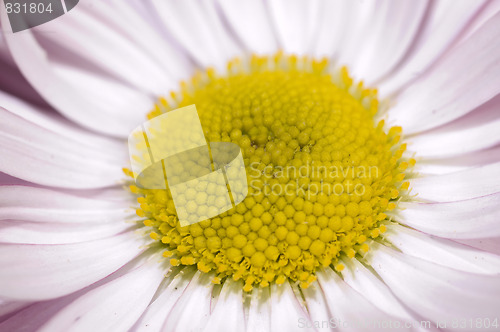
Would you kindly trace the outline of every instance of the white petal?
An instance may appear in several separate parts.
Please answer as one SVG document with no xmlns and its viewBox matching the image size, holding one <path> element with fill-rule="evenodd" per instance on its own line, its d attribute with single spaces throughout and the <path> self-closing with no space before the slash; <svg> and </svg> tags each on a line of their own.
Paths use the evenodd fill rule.
<svg viewBox="0 0 500 332">
<path fill-rule="evenodd" d="M 428 0 L 423 0 L 406 2 L 387 0 L 377 1 L 377 4 L 372 13 L 365 22 L 363 33 L 357 41 L 358 46 L 357 53 L 353 54 L 353 66 L 350 72 L 353 76 L 363 80 L 366 84 L 371 85 L 377 80 L 388 74 L 400 62 L 403 57 L 409 50 L 417 34 L 429 4 Z"/>
<path fill-rule="evenodd" d="M 93 224 L 91 228 L 88 224 L 72 224 L 48 223 L 28 222 L 17 220 L 9 220 L 5 221 L 0 221 L 0 243 L 35 244 L 63 244 L 76 243 L 95 240 L 104 238 L 118 234 L 127 230 L 131 225 L 124 222 L 118 223 Z"/>
<path fill-rule="evenodd" d="M 149 3 L 145 3 L 139 0 L 125 2 L 118 0 L 112 0 L 114 5 L 118 5 L 121 11 L 121 15 L 116 15 L 97 10 L 96 14 L 108 14 L 105 21 L 113 20 L 119 30 L 123 29 L 132 40 L 134 45 L 140 45 L 143 50 L 155 60 L 156 64 L 164 69 L 165 74 L 171 83 L 172 81 L 177 89 L 179 81 L 186 78 L 191 75 L 193 68 L 192 64 L 180 48 L 171 39 L 166 37 L 160 27 L 162 23 L 156 13 L 150 11 L 151 7 Z M 132 18 L 135 24 L 123 24 L 121 17 L 126 17 L 129 22 Z M 161 93 L 164 94 L 169 87 L 163 86 Z M 141 28 L 137 29 L 138 25 Z"/>
<path fill-rule="evenodd" d="M 342 32 L 342 37 L 338 43 L 334 55 L 334 57 L 340 65 L 344 65 L 348 67 L 351 72 L 355 72 L 357 67 L 359 58 L 363 55 L 361 49 L 367 46 L 366 37 L 374 31 L 371 25 L 374 19 L 375 13 L 378 13 L 378 8 L 379 2 L 375 1 L 362 2 L 356 1 L 344 2 L 339 14 L 342 16 L 342 26 L 338 29 Z M 358 80 L 364 80 L 363 73 L 361 73 L 361 77 L 353 76 Z"/>
<path fill-rule="evenodd" d="M 341 273 L 344 280 L 348 285 L 361 294 L 376 307 L 387 314 L 395 317 L 400 320 L 407 321 L 413 321 L 415 318 L 399 301 L 391 292 L 389 288 L 372 272 L 362 264 L 356 258 L 350 259 L 342 259 L 342 262 L 346 267 Z"/>
<path fill-rule="evenodd" d="M 168 85 L 168 78 L 162 70 L 141 47 L 128 40 L 130 36 L 122 34 L 117 28 L 113 29 L 111 16 L 118 16 L 120 11 L 119 6 L 112 8 L 105 4 L 97 4 L 90 6 L 84 3 L 69 14 L 55 20 L 45 27 L 57 31 L 57 33 L 41 34 L 40 40 L 52 46 L 46 48 L 48 55 L 56 59 L 63 56 L 64 52 L 79 55 L 76 63 L 70 65 L 76 65 L 87 62 L 112 75 L 126 82 L 147 93 L 154 92 L 161 85 Z M 103 12 L 100 16 L 104 16 L 102 22 L 97 16 L 97 11 Z M 135 24 L 133 18 L 128 24 Z M 121 20 L 126 18 L 120 15 Z M 109 47 L 111 42 L 114 47 Z M 120 56 L 124 53 L 128 56 Z M 140 31 L 138 26 L 134 26 Z"/>
<path fill-rule="evenodd" d="M 486 238 L 500 236 L 500 212 L 498 208 L 500 201 L 500 193 L 490 195 L 462 201 L 442 203 L 426 203 L 404 202 L 400 202 L 396 216 L 396 220 L 404 224 L 429 234 L 447 238 L 460 239 Z"/>
<path fill-rule="evenodd" d="M 19 300 L 41 300 L 54 298 L 74 292 L 87 286 L 105 277 L 115 271 L 135 257 L 143 250 L 144 241 L 139 235 L 128 232 L 123 234 L 100 240 L 75 244 L 53 245 L 32 245 L 0 244 L 0 296 L 7 298 Z"/>
<path fill-rule="evenodd" d="M 34 34 L 32 30 L 27 30 L 22 33 L 5 33 L 5 38 L 18 67 L 29 82 L 39 92 L 42 97 L 61 113 L 78 123 L 92 130 L 98 131 L 117 136 L 127 137 L 131 130 L 144 120 L 146 112 L 150 109 L 152 102 L 151 98 L 110 77 L 95 74 L 91 71 L 71 66 L 54 60 L 48 57 L 46 52 L 35 38 Z M 6 31 L 11 31 L 6 15 L 2 10 L 2 28 Z M 46 24 L 57 23 L 58 19 Z"/>
<path fill-rule="evenodd" d="M 10 112 L 24 119 L 29 122 L 34 123 L 43 128 L 56 133 L 65 138 L 77 141 L 83 145 L 89 147 L 109 150 L 112 154 L 123 149 L 123 140 L 115 139 L 97 134 L 86 130 L 52 110 L 34 105 L 2 91 L 0 91 L 0 106 L 6 109 Z"/>
<path fill-rule="evenodd" d="M 218 331 L 222 332 L 245 331 L 245 318 L 243 306 L 244 297 L 243 296 L 243 286 L 241 282 L 234 281 L 229 277 L 224 283 L 216 304 L 215 308 L 208 320 L 204 329 L 205 332 Z"/>
<path fill-rule="evenodd" d="M 26 302 L 27 306 L 8 316 L 4 320 L 0 317 L 0 331 L 18 331 L 22 326 L 22 331 L 38 331 L 40 327 L 48 321 L 67 306 L 86 293 L 122 276 L 127 273 L 133 268 L 139 265 L 144 260 L 138 259 L 126 265 L 122 268 L 108 276 L 80 290 L 65 296 L 50 300 L 38 302 Z"/>
<path fill-rule="evenodd" d="M 257 288 L 252 291 L 252 296 L 250 301 L 250 305 L 248 313 L 248 322 L 246 328 L 247 332 L 271 332 L 271 327 L 270 323 L 271 319 L 270 286 L 265 288 Z"/>
<path fill-rule="evenodd" d="M 151 96 L 147 96 L 139 91 L 114 80 L 110 80 L 93 74 L 85 69 L 61 64 L 54 68 L 54 72 L 57 76 L 68 88 L 73 90 L 65 92 L 71 95 L 78 90 L 79 99 L 85 98 L 81 106 L 75 105 L 64 100 L 59 100 L 52 96 L 40 92 L 60 113 L 90 130 L 117 137 L 122 139 L 128 137 L 131 131 L 146 120 L 147 114 L 153 107 L 155 99 Z M 63 109 L 58 105 L 72 107 L 67 110 Z M 75 112 L 85 112 L 81 115 Z M 94 108 L 101 113 L 94 112 Z M 87 107 L 83 111 L 82 106 Z M 90 111 L 88 107 L 93 107 Z"/>
<path fill-rule="evenodd" d="M 178 72 L 186 64 L 173 46 L 166 43 L 131 6 L 129 2 L 117 1 L 101 2 L 91 5 L 83 3 L 77 7 L 70 14 L 52 22 L 44 28 L 56 30 L 58 33 L 41 34 L 40 39 L 51 46 L 48 50 L 49 56 L 56 58 L 64 56 L 64 52 L 79 55 L 75 62 L 70 60 L 77 67 L 83 62 L 87 62 L 147 94 L 165 94 L 169 90 L 176 87 L 180 75 L 173 76 L 170 72 Z M 190 72 L 184 69 L 184 76 Z"/>
<path fill-rule="evenodd" d="M 495 255 L 484 252 L 462 245 L 450 240 L 432 237 L 420 232 L 395 224 L 387 224 L 387 232 L 383 234 L 383 237 L 388 240 L 397 248 L 406 254 L 426 260 L 437 264 L 467 272 L 482 274 L 500 274 L 500 256 Z"/>
<path fill-rule="evenodd" d="M 313 282 L 309 287 L 302 290 L 307 307 L 309 313 L 314 327 L 319 331 L 326 331 L 330 330 L 330 320 L 332 316 L 329 311 L 327 303 L 323 292 L 318 282 Z M 304 321 L 299 327 L 306 324 Z"/>
<path fill-rule="evenodd" d="M 272 283 L 271 287 L 271 331 L 310 331 L 314 330 L 310 317 L 301 305 L 294 292 L 291 285 L 287 282 L 283 283 L 285 284 L 279 285 Z M 302 322 L 304 325 L 302 328 Z"/>
<path fill-rule="evenodd" d="M 160 331 L 166 318 L 178 300 L 180 298 L 193 277 L 195 271 L 192 269 L 183 269 L 173 277 L 171 281 L 165 289 L 159 290 L 160 294 L 148 307 L 147 309 L 141 317 L 136 323 L 132 331 Z"/>
<path fill-rule="evenodd" d="M 154 259 L 142 266 L 83 295 L 59 312 L 39 330 L 48 332 L 58 330 L 73 331 L 126 331 L 131 328 L 136 321 L 147 307 L 159 284 L 164 277 L 164 268 Z"/>
<path fill-rule="evenodd" d="M 425 176 L 413 179 L 410 181 L 413 192 L 418 193 L 417 200 L 439 202 L 446 202 L 464 200 L 492 194 L 500 192 L 500 177 L 497 175 L 500 174 L 500 163 L 491 164 L 443 175 Z"/>
<path fill-rule="evenodd" d="M 135 225 L 127 221 L 133 219 L 134 213 L 133 209 L 129 209 L 131 196 L 126 194 L 121 187 L 119 193 L 114 190 L 103 190 L 95 192 L 79 192 L 89 197 L 82 197 L 49 189 L 24 186 L 0 186 L 0 196 L 5 197 L 0 204 L 0 243 L 36 244 L 60 244 L 81 242 L 104 238 L 120 233 Z M 89 224 L 94 224 L 90 228 Z"/>
<path fill-rule="evenodd" d="M 317 21 L 320 15 L 321 5 L 321 1 L 315 0 L 306 2 L 299 0 L 273 0 L 268 2 L 269 14 L 273 21 L 280 47 L 287 53 L 294 53 L 302 55 L 306 54 L 312 47 L 312 43 L 313 37 L 318 30 Z"/>
<path fill-rule="evenodd" d="M 275 34 L 271 23 L 268 16 L 267 9 L 264 2 L 260 0 L 245 0 L 237 2 L 230 0 L 219 0 L 220 7 L 230 25 L 249 51 L 261 54 L 272 54 L 278 50 L 278 46 Z"/>
<path fill-rule="evenodd" d="M 179 44 L 183 46 L 186 50 L 197 63 L 204 67 L 213 66 L 224 70 L 227 60 L 241 53 L 240 49 L 224 27 L 216 9 L 215 4 L 211 1 L 195 2 L 197 1 L 181 1 L 183 2 L 171 1 L 153 0 L 153 4 L 162 20 L 168 32 Z"/>
<path fill-rule="evenodd" d="M 500 305 L 500 280 L 497 276 L 477 275 L 456 270 L 441 266 L 403 254 L 379 244 L 372 243 L 373 249 L 364 257 L 367 261 L 400 300 L 419 315 L 433 321 L 447 322 L 449 329 L 453 320 L 460 319 L 492 318 L 498 316 Z"/>
<path fill-rule="evenodd" d="M 338 328 L 342 331 L 356 330 L 357 331 L 383 331 L 388 327 L 383 324 L 389 322 L 396 324 L 397 319 L 393 316 L 386 314 L 372 304 L 360 294 L 348 285 L 331 269 L 327 268 L 318 272 L 317 275 L 332 317 L 334 317 L 337 324 L 334 328 Z M 399 324 L 404 324 L 400 320 Z"/>
<path fill-rule="evenodd" d="M 500 45 L 497 41 L 500 36 L 500 31 L 497 27 L 500 23 L 500 12 L 490 20 L 466 41 L 462 43 L 448 53 L 430 72 L 423 76 L 399 97 L 395 106 L 389 113 L 389 121 L 402 126 L 405 133 L 409 134 L 423 131 L 449 122 L 467 113 L 496 96 L 500 91 Z"/>
<path fill-rule="evenodd" d="M 392 94 L 400 89 L 410 81 L 418 77 L 428 69 L 457 39 L 463 30 L 474 18 L 477 14 L 484 6 L 487 1 L 449 0 L 443 0 L 436 2 L 432 2 L 431 10 L 427 13 L 414 45 L 397 72 L 384 81 L 378 86 L 381 96 L 387 96 Z"/>
<path fill-rule="evenodd" d="M 206 322 L 210 315 L 213 285 L 210 280 L 210 275 L 197 271 L 195 275 L 191 280 L 188 287 L 184 291 L 182 295 L 175 304 L 173 308 L 170 312 L 165 321 L 162 330 L 163 332 L 172 331 L 202 331 Z"/>
<path fill-rule="evenodd" d="M 87 197 L 81 197 L 71 193 L 65 193 L 50 189 L 24 186 L 0 186 L 0 195 L 3 199 L 0 203 L 0 220 L 6 220 L 13 219 L 34 222 L 77 223 L 105 223 L 116 222 L 123 223 L 126 218 L 130 215 L 130 211 L 126 210 L 131 202 L 127 201 L 132 196 L 120 188 L 119 194 L 112 190 L 102 190 L 101 193 L 93 193 Z M 112 192 L 114 200 L 111 197 L 105 198 L 106 192 Z M 127 199 L 122 200 L 122 195 Z"/>
<path fill-rule="evenodd" d="M 472 152 L 492 147 L 500 143 L 500 113 L 497 111 L 500 106 L 500 94 L 496 97 L 484 104 L 474 111 L 444 126 L 407 138 L 409 152 L 415 152 L 419 157 L 428 158 L 435 158 L 439 159 Z"/>
<path fill-rule="evenodd" d="M 417 162 L 414 168 L 414 171 L 423 175 L 433 175 L 444 174 L 466 170 L 473 167 L 478 167 L 489 164 L 500 162 L 500 145 L 495 147 L 466 154 L 454 157 L 442 159 L 422 159 Z"/>
<path fill-rule="evenodd" d="M 123 178 L 121 168 L 127 165 L 127 151 L 125 146 L 118 150 L 111 150 L 95 145 L 91 147 L 60 135 L 19 117 L 0 107 L 0 144 L 3 148 L 0 164 L 0 171 L 19 178 L 42 185 L 70 188 L 99 188 L 119 184 Z"/>
<path fill-rule="evenodd" d="M 359 24 L 363 21 L 354 19 L 355 15 L 360 13 L 360 2 L 336 0 L 330 1 L 323 1 L 321 4 L 322 8 L 318 15 L 317 21 L 318 29 L 313 39 L 311 54 L 317 57 L 338 57 L 339 53 L 346 50 L 342 41 L 350 39 L 357 31 L 354 25 Z M 344 28 L 349 24 L 349 29 Z"/>
</svg>

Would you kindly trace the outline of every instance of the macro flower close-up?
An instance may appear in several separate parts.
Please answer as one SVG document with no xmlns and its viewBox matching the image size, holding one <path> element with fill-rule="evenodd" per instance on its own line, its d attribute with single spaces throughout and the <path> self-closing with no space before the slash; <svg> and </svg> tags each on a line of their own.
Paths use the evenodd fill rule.
<svg viewBox="0 0 500 332">
<path fill-rule="evenodd" d="M 21 331 L 206 331 L 492 331 L 500 329 L 500 0 L 186 0 L 0 0 L 0 332 Z"/>
</svg>

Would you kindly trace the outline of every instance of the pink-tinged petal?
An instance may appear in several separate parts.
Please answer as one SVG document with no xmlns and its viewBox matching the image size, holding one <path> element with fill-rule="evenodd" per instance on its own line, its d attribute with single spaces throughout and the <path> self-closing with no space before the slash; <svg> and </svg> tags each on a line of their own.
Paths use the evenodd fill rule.
<svg viewBox="0 0 500 332">
<path fill-rule="evenodd" d="M 500 13 L 492 18 L 468 39 L 453 49 L 430 71 L 424 75 L 402 94 L 398 97 L 396 105 L 388 113 L 390 123 L 395 123 L 402 126 L 406 134 L 416 133 L 436 127 L 454 120 L 466 114 L 496 96 L 500 91 L 500 45 L 498 41 L 500 34 L 498 27 L 500 23 Z"/>
<path fill-rule="evenodd" d="M 231 0 L 219 0 L 218 2 L 225 18 L 244 45 L 247 50 L 259 54 L 269 54 L 278 51 L 278 45 L 272 25 L 267 12 L 267 8 L 262 0 L 246 0 L 235 2 Z"/>
<path fill-rule="evenodd" d="M 391 224 L 387 224 L 387 232 L 382 236 L 405 254 L 425 260 L 433 263 L 462 271 L 480 274 L 500 274 L 500 256 L 477 250 L 450 240 L 436 238 L 400 225 Z"/>
<path fill-rule="evenodd" d="M 464 319 L 488 318 L 492 319 L 498 317 L 500 305 L 500 279 L 496 276 L 473 274 L 445 267 L 410 256 L 376 243 L 371 243 L 372 248 L 365 257 L 366 260 L 399 299 L 407 306 L 421 316 L 433 321 L 446 322 L 449 329 L 453 320 Z"/>
<path fill-rule="evenodd" d="M 391 322 L 395 325 L 398 321 L 402 326 L 404 323 L 398 320 L 393 316 L 385 313 L 371 303 L 359 293 L 346 284 L 332 269 L 328 268 L 317 272 L 318 281 L 323 292 L 331 315 L 336 323 L 335 328 L 341 331 L 347 331 L 355 329 L 357 331 L 385 331 L 387 327 L 382 324 L 385 322 Z"/>
<path fill-rule="evenodd" d="M 201 67 L 207 67 L 211 66 L 222 70 L 226 68 L 226 62 L 231 58 L 241 54 L 241 49 L 234 40 L 225 27 L 217 11 L 216 4 L 212 1 L 195 2 L 193 1 L 172 1 L 152 0 L 153 4 L 165 27 L 168 32 L 189 54 Z"/>
<path fill-rule="evenodd" d="M 378 85 L 380 95 L 384 97 L 395 93 L 403 88 L 410 82 L 424 73 L 459 39 L 469 24 L 473 21 L 475 17 L 484 7 L 487 1 L 449 0 L 442 0 L 440 1 L 433 1 L 420 29 L 414 44 L 395 73 Z M 455 69 L 451 72 L 455 73 Z"/>
<path fill-rule="evenodd" d="M 47 186 L 70 188 L 100 188 L 120 184 L 124 176 L 120 168 L 127 165 L 127 151 L 125 146 L 117 151 L 97 146 L 90 146 L 62 136 L 24 119 L 0 107 L 0 146 L 2 146 L 2 158 L 0 162 L 0 171 L 21 179 Z"/>
<path fill-rule="evenodd" d="M 137 204 L 137 197 L 128 190 L 124 190 L 124 186 L 113 186 L 115 187 L 102 188 L 90 189 L 86 190 L 78 189 L 61 189 L 60 192 L 68 194 L 83 198 L 100 201 L 111 204 L 117 204 L 114 206 L 129 206 Z"/>
<path fill-rule="evenodd" d="M 99 240 L 74 244 L 52 245 L 34 245 L 0 244 L 0 297 L 16 300 L 44 300 L 59 297 L 77 291 L 103 278 L 112 273 L 141 253 L 144 249 L 145 239 L 131 232 Z"/>
<path fill-rule="evenodd" d="M 153 300 L 144 313 L 131 330 L 132 331 L 160 331 L 166 318 L 178 300 L 180 298 L 193 277 L 195 270 L 187 268 L 182 270 L 178 273 L 170 280 L 166 280 L 165 282 L 169 282 L 167 287 L 163 289 L 160 287 L 158 291 L 159 296 Z"/>
<path fill-rule="evenodd" d="M 11 57 L 8 51 L 8 48 L 6 44 L 5 38 L 0 33 L 0 59 L 10 59 Z"/>
<path fill-rule="evenodd" d="M 500 193 L 490 195 L 467 200 L 443 203 L 432 203 L 400 202 L 396 213 L 394 213 L 396 220 L 406 225 L 429 234 L 441 237 L 453 239 L 465 239 L 484 238 L 500 236 L 500 211 L 498 207 L 500 203 Z"/>
<path fill-rule="evenodd" d="M 60 18 L 47 23 L 40 27 L 14 34 L 10 33 L 11 29 L 8 25 L 8 20 L 4 11 L 1 11 L 2 25 L 9 49 L 18 67 L 24 76 L 48 103 L 62 114 L 74 121 L 92 130 L 120 137 L 127 137 L 131 130 L 144 120 L 145 115 L 152 105 L 152 98 L 111 77 L 107 77 L 94 71 L 75 66 L 51 57 L 35 37 L 34 33 L 40 29 L 48 29 L 60 20 L 72 15 L 71 13 Z M 109 50 L 113 47 L 105 47 Z"/>
<path fill-rule="evenodd" d="M 283 285 L 277 285 L 276 283 L 272 283 L 270 292 L 271 292 L 270 304 L 271 308 L 271 331 L 314 331 L 310 316 L 302 306 L 294 292 L 291 285 L 286 281 Z"/>
<path fill-rule="evenodd" d="M 500 2 L 496 1 L 488 1 L 484 7 L 476 14 L 472 20 L 467 26 L 464 32 L 460 37 L 460 42 L 465 40 L 488 21 L 488 20 L 499 12 L 500 12 Z"/>
<path fill-rule="evenodd" d="M 500 162 L 500 145 L 495 146 L 495 147 L 466 154 L 454 157 L 442 159 L 419 159 L 413 170 L 422 175 L 434 175 L 445 174 L 462 171 L 467 169 Z"/>
<path fill-rule="evenodd" d="M 91 148 L 96 148 L 100 150 L 106 149 L 112 152 L 111 154 L 118 152 L 123 151 L 124 141 L 120 139 L 116 139 L 100 135 L 85 129 L 50 109 L 31 104 L 12 95 L 0 91 L 0 107 L 1 107 L 29 122 L 34 123 L 38 126 L 58 134 L 63 138 L 71 139 Z"/>
<path fill-rule="evenodd" d="M 419 157 L 440 159 L 468 153 L 492 147 L 500 143 L 500 112 L 498 112 L 500 105 L 500 95 L 497 96 L 470 113 L 448 124 L 430 131 L 424 132 L 413 137 L 407 137 L 409 152 L 415 152 Z"/>
<path fill-rule="evenodd" d="M 318 331 L 331 331 L 330 321 L 333 317 L 329 311 L 325 296 L 318 282 L 313 282 L 310 286 L 306 288 L 301 290 L 305 300 L 310 317 L 314 327 Z"/>
<path fill-rule="evenodd" d="M 271 332 L 271 323 L 270 325 L 271 317 L 270 290 L 270 286 L 265 288 L 255 288 L 252 292 L 248 314 L 246 332 Z"/>
<path fill-rule="evenodd" d="M 475 248 L 500 256 L 500 237 L 499 238 L 495 238 L 473 239 L 463 239 L 453 240 L 455 241 L 462 244 Z"/>
<path fill-rule="evenodd" d="M 399 320 L 409 322 L 414 321 L 416 318 L 414 314 L 410 313 L 392 293 L 385 283 L 384 283 L 371 271 L 356 259 L 355 258 L 351 259 L 346 258 L 341 261 L 347 267 L 341 272 L 344 282 L 346 283 L 356 291 L 361 294 L 370 302 L 380 310 L 389 315 L 393 316 Z"/>
<path fill-rule="evenodd" d="M 166 319 L 161 330 L 162 332 L 175 331 L 202 331 L 211 313 L 211 306 L 213 285 L 210 280 L 211 278 L 208 274 L 197 271 L 195 275 L 191 280 L 190 283 L 173 307 Z"/>
<path fill-rule="evenodd" d="M 173 47 L 160 37 L 148 23 L 133 10 L 128 2 L 118 1 L 102 2 L 91 4 L 83 2 L 68 14 L 48 24 L 44 29 L 51 29 L 58 33 L 49 33 L 38 36 L 48 53 L 49 57 L 69 61 L 72 66 L 79 67 L 83 63 L 96 67 L 103 72 L 118 78 L 123 82 L 146 94 L 162 94 L 177 86 L 176 77 L 170 74 L 169 68 L 176 66 L 178 71 L 185 63 Z M 77 56 L 73 60 L 70 55 Z M 184 76 L 190 72 L 186 70 Z"/>
<path fill-rule="evenodd" d="M 3 45 L 4 48 L 0 47 L 0 71 L 3 75 L 0 75 L 0 92 L 11 94 L 28 102 L 47 107 L 49 106 L 24 77 L 15 64 L 8 50 L 7 45 Z M 0 34 L 0 40 L 4 37 Z M 0 96 L 0 100 L 4 99 Z"/>
<path fill-rule="evenodd" d="M 84 290 L 79 292 L 71 294 L 67 296 L 49 301 L 37 302 L 29 305 L 25 308 L 16 313 L 5 320 L 0 322 L 0 331 L 11 331 L 34 332 L 38 331 L 40 327 L 58 312 L 73 301 L 79 296 L 87 290 Z"/>
<path fill-rule="evenodd" d="M 0 172 L 0 186 L 12 186 L 16 185 L 33 186 L 35 185 L 27 181 L 14 177 L 2 172 Z"/>
<path fill-rule="evenodd" d="M 25 186 L 0 186 L 0 195 L 3 199 L 0 202 L 0 220 L 21 220 L 29 222 L 48 223 L 60 223 L 67 224 L 82 223 L 86 224 L 123 223 L 130 215 L 129 207 L 131 194 L 127 193 L 121 188 L 119 193 L 113 190 L 102 190 L 101 193 L 96 192 L 88 193 L 89 197 L 84 197 L 78 196 L 72 193 L 66 193 L 50 189 Z"/>
<path fill-rule="evenodd" d="M 500 163 L 491 164 L 443 175 L 425 176 L 417 178 L 411 180 L 412 191 L 419 195 L 415 198 L 423 201 L 440 202 L 447 202 L 463 200 L 484 196 L 500 192 Z"/>
<path fill-rule="evenodd" d="M 315 0 L 306 2 L 299 0 L 293 0 L 289 1 L 283 0 L 274 0 L 267 2 L 268 13 L 273 23 L 280 46 L 285 52 L 305 55 L 311 49 L 313 37 L 319 29 L 316 23 L 320 15 L 321 5 L 321 1 Z"/>
<path fill-rule="evenodd" d="M 130 272 L 83 295 L 60 311 L 39 330 L 49 332 L 58 330 L 73 331 L 126 331 L 130 329 L 148 306 L 160 283 L 164 277 L 164 268 L 155 259 Z"/>
<path fill-rule="evenodd" d="M 94 283 L 89 286 L 68 295 L 50 300 L 31 303 L 26 307 L 10 315 L 4 320 L 0 319 L 0 331 L 15 331 L 32 332 L 39 331 L 40 327 L 42 326 L 55 316 L 59 312 L 83 295 L 105 284 L 122 276 L 138 266 L 143 260 L 140 258 L 131 262 L 112 274 Z"/>
<path fill-rule="evenodd" d="M 76 243 L 95 240 L 109 237 L 121 233 L 134 226 L 123 221 L 121 222 L 99 224 L 94 223 L 91 228 L 88 224 L 81 223 L 77 224 L 43 223 L 35 222 L 28 222 L 20 220 L 4 220 L 0 222 L 0 243 L 33 244 L 63 244 Z"/>
<path fill-rule="evenodd" d="M 389 74 L 409 51 L 425 16 L 429 6 L 429 0 L 422 0 L 407 2 L 388 0 L 379 0 L 372 14 L 365 22 L 363 33 L 357 41 L 353 43 L 358 44 L 357 51 L 353 53 L 348 61 L 352 61 L 352 75 L 369 85 L 373 85 L 376 81 Z"/>
<path fill-rule="evenodd" d="M 244 301 L 243 292 L 243 286 L 242 282 L 236 282 L 229 278 L 229 279 L 224 282 L 221 292 L 218 297 L 216 305 L 205 326 L 203 331 L 207 332 L 216 331 L 224 332 L 245 331 L 245 315 L 243 305 Z"/>
<path fill-rule="evenodd" d="M 12 301 L 8 301 L 0 299 L 0 322 L 1 322 L 7 319 L 17 311 L 18 311 L 30 305 L 31 303 L 32 302 Z"/>
</svg>

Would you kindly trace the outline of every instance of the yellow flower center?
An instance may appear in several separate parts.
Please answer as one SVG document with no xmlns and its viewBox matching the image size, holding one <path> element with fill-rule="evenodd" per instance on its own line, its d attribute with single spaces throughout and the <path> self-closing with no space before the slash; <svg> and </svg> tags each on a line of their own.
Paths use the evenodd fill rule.
<svg viewBox="0 0 500 332">
<path fill-rule="evenodd" d="M 166 246 L 164 256 L 169 257 L 172 265 L 196 265 L 199 271 L 215 273 L 214 283 L 221 283 L 226 277 L 244 281 L 244 291 L 250 291 L 254 286 L 267 287 L 271 282 L 282 283 L 289 279 L 306 288 L 315 278 L 317 268 L 331 266 L 340 272 L 344 267 L 338 262 L 341 255 L 351 257 L 368 252 L 367 240 L 376 238 L 385 231 L 386 211 L 394 209 L 401 192 L 408 190 L 409 183 L 404 181 L 406 169 L 416 161 L 402 157 L 406 146 L 399 143 L 402 129 L 393 126 L 386 133 L 383 121 L 376 123 L 374 117 L 380 108 L 375 90 L 364 89 L 362 83 L 354 85 L 345 68 L 333 73 L 328 62 L 280 54 L 270 57 L 254 57 L 247 61 L 236 59 L 228 64 L 227 73 L 220 76 L 210 69 L 197 75 L 188 83 L 182 83 L 180 92 L 172 94 L 170 103 L 162 98 L 148 117 L 152 118 L 170 110 L 192 104 L 196 105 L 208 142 L 233 142 L 241 147 L 247 171 L 248 196 L 234 208 L 216 217 L 185 227 L 180 226 L 169 190 L 149 190 L 131 186 L 132 191 L 137 194 L 140 205 L 137 213 L 152 230 L 149 236 Z"/>
</svg>

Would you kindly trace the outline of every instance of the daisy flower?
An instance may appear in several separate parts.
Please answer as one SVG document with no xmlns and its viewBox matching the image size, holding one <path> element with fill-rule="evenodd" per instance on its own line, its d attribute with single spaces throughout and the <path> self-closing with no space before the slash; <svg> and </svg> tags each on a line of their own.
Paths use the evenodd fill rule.
<svg viewBox="0 0 500 332">
<path fill-rule="evenodd" d="M 32 29 L 12 33 L 6 12 L 2 6 L 0 49 L 0 331 L 368 331 L 394 329 L 418 331 L 499 329 L 500 299 L 500 0 L 378 1 L 239 1 L 225 0 L 203 1 L 82 1 L 69 13 Z M 220 215 L 186 226 L 180 224 L 170 189 L 146 189 L 134 184 L 126 138 L 134 128 L 169 111 L 195 104 L 207 142 L 238 143 L 246 166 L 248 194 L 242 202 Z M 181 194 L 184 199 L 202 202 L 217 188 L 204 186 Z M 185 166 L 194 173 L 200 165 L 193 161 Z"/>
</svg>

